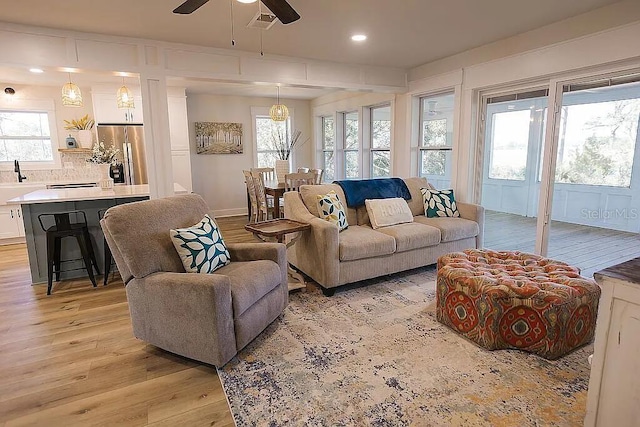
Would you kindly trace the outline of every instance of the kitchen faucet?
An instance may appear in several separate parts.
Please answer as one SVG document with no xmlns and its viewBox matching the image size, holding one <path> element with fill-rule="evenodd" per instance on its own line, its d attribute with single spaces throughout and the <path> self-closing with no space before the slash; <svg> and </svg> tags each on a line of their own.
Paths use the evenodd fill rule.
<svg viewBox="0 0 640 427">
<path fill-rule="evenodd" d="M 19 162 L 18 160 L 14 160 L 14 170 L 17 174 L 18 182 L 22 182 L 22 181 L 27 179 L 27 177 L 22 175 L 21 172 Z"/>
</svg>

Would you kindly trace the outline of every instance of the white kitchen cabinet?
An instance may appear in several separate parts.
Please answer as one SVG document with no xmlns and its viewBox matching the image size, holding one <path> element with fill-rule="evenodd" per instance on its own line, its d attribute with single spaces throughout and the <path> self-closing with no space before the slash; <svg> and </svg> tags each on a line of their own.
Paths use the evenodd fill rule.
<svg viewBox="0 0 640 427">
<path fill-rule="evenodd" d="M 191 170 L 190 155 L 189 151 L 172 151 L 172 165 L 174 182 L 179 184 L 191 193 L 192 190 L 192 181 Z"/>
<path fill-rule="evenodd" d="M 93 106 L 95 119 L 96 123 L 101 124 L 115 124 L 138 123 L 143 123 L 142 104 L 142 97 L 134 95 L 134 102 L 135 108 L 131 109 L 121 109 L 117 107 L 117 99 L 115 90 L 113 94 L 99 93 L 92 93 Z"/>
<path fill-rule="evenodd" d="M 172 150 L 184 150 L 189 151 L 189 134 L 186 99 L 184 96 L 180 97 L 168 96 L 168 107 L 169 123 L 171 147 Z"/>
<path fill-rule="evenodd" d="M 25 236 L 24 226 L 22 218 L 22 213 L 20 207 L 16 205 L 2 205 L 0 208 L 0 239 L 11 239 Z"/>
<path fill-rule="evenodd" d="M 640 351 L 640 257 L 636 259 L 608 268 L 594 275 L 602 290 L 597 323 L 594 349 L 589 386 L 585 426 L 611 426 L 622 427 L 639 425 L 640 412 L 640 359 L 638 355 Z"/>
</svg>

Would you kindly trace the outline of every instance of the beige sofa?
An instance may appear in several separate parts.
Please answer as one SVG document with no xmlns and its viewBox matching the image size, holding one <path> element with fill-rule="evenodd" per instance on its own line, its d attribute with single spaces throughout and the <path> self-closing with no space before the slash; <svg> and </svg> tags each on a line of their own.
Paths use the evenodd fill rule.
<svg viewBox="0 0 640 427">
<path fill-rule="evenodd" d="M 424 214 L 422 195 L 420 189 L 426 187 L 432 188 L 424 178 L 406 178 L 405 180 L 412 199 L 407 201 L 414 218 L 414 222 L 385 227 L 373 230 L 365 207 L 350 208 L 345 205 L 349 228 L 338 233 L 338 227 L 318 217 L 317 196 L 334 190 L 344 203 L 345 197 L 341 187 L 336 184 L 301 186 L 299 192 L 289 192 L 284 195 L 285 217 L 311 224 L 311 230 L 303 233 L 288 252 L 288 259 L 291 264 L 322 286 L 325 295 L 332 296 L 337 286 L 436 263 L 440 255 L 471 248 L 481 248 L 483 244 L 484 208 L 479 205 L 457 202 L 461 218 L 427 218 Z"/>
</svg>

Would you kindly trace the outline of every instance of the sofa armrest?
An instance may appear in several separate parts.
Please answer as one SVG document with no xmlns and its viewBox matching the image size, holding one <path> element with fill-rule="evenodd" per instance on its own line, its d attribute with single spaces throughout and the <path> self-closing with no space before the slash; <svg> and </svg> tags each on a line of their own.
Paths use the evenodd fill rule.
<svg viewBox="0 0 640 427">
<path fill-rule="evenodd" d="M 485 208 L 480 205 L 463 202 L 456 202 L 459 211 L 462 218 L 474 221 L 478 223 L 479 229 L 479 233 L 476 239 L 476 248 L 483 248 L 484 242 L 484 232 L 485 212 Z"/>
<path fill-rule="evenodd" d="M 310 224 L 311 229 L 302 233 L 294 245 L 296 265 L 302 271 L 324 287 L 336 287 L 339 282 L 339 231 L 336 226 L 311 214 L 304 204 L 298 192 L 288 192 L 284 194 L 285 217 L 291 219 Z"/>
<path fill-rule="evenodd" d="M 126 288 L 127 297 L 135 336 L 168 351 L 221 367 L 237 353 L 233 317 L 230 281 L 225 275 L 189 273 L 157 272 L 140 279 L 136 278 L 131 280 Z"/>
<path fill-rule="evenodd" d="M 232 261 L 238 261 L 269 260 L 273 261 L 279 265 L 281 272 L 282 279 L 281 283 L 286 287 L 288 280 L 288 266 L 287 262 L 286 245 L 279 243 L 231 243 L 226 245 Z"/>
</svg>

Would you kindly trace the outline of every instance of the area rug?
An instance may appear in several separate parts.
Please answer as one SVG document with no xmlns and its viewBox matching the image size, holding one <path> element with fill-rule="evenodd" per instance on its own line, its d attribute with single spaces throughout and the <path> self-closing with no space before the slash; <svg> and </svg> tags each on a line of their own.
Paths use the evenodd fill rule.
<svg viewBox="0 0 640 427">
<path fill-rule="evenodd" d="M 234 359 L 218 371 L 237 426 L 578 426 L 583 424 L 589 373 L 588 357 L 592 346 L 584 347 L 556 361 L 550 361 L 516 350 L 486 351 L 435 320 L 435 269 L 430 267 L 368 281 L 327 298 L 315 287 L 290 295 L 290 305 L 280 317 Z"/>
</svg>

